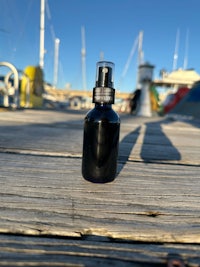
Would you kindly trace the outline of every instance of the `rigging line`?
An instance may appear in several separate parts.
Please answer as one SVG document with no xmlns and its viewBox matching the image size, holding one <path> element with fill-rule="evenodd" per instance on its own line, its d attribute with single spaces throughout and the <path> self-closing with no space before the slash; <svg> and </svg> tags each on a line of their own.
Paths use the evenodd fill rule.
<svg viewBox="0 0 200 267">
<path fill-rule="evenodd" d="M 19 35 L 17 41 L 16 40 L 16 45 L 15 49 L 17 50 L 18 45 L 21 40 L 22 36 L 23 37 L 25 30 L 25 26 L 27 25 L 27 21 L 29 18 L 29 13 L 30 13 L 33 2 L 33 0 L 32 0 L 28 2 L 30 3 L 29 4 L 25 15 L 24 18 L 21 28 L 20 32 L 19 30 Z"/>
<path fill-rule="evenodd" d="M 2 28 L 0 28 L 0 32 L 5 33 L 11 33 L 6 30 Z"/>
<path fill-rule="evenodd" d="M 63 83 L 66 87 L 66 83 L 67 83 L 65 79 L 66 75 L 64 73 L 63 65 L 61 61 L 59 59 L 59 64 L 58 62 L 60 73 L 61 79 L 61 83 Z"/>
<path fill-rule="evenodd" d="M 19 43 L 22 44 L 22 42 L 20 43 L 22 37 L 23 37 L 25 29 L 25 25 L 27 24 L 27 19 L 29 18 L 29 14 L 33 0 L 28 2 L 28 6 L 26 13 L 21 13 L 21 10 L 19 10 L 19 6 L 14 1 L 12 5 L 11 5 L 10 1 L 3 1 L 3 6 L 5 17 L 6 27 L 8 30 L 6 29 L 6 32 L 9 33 L 8 43 L 8 47 L 7 50 L 9 51 L 9 55 L 10 61 L 14 61 L 15 59 L 15 54 L 19 45 Z M 17 31 L 14 29 L 18 29 Z"/>
<path fill-rule="evenodd" d="M 50 29 L 51 35 L 53 42 L 55 41 L 56 37 L 55 31 L 52 23 L 52 18 L 50 8 L 48 2 L 48 0 L 46 0 L 46 11 L 47 17 L 50 23 L 50 27 L 49 25 Z"/>
<path fill-rule="evenodd" d="M 133 56 L 137 48 L 138 41 L 138 37 L 137 37 L 134 43 L 130 53 L 127 61 L 125 65 L 124 69 L 122 73 L 122 78 L 124 78 L 128 70 Z"/>
<path fill-rule="evenodd" d="M 50 7 L 48 1 L 49 0 L 45 0 L 46 4 L 46 9 L 45 9 L 49 23 L 50 25 L 49 24 L 52 40 L 54 44 L 56 39 L 56 34 L 54 29 L 52 21 L 52 17 Z M 58 59 L 58 70 L 62 71 L 61 72 L 61 74 L 64 78 L 64 74 L 63 67 L 62 63 L 60 59 Z"/>
<path fill-rule="evenodd" d="M 10 34 L 8 38 L 6 39 L 7 43 L 7 50 L 10 51 L 8 52 L 13 51 L 13 28 L 18 28 L 19 21 L 18 18 L 16 20 L 17 10 L 17 6 L 15 6 L 15 1 L 14 1 L 12 6 L 10 2 L 10 1 L 3 0 L 5 1 L 1 1 L 1 11 L 3 11 L 1 15 L 2 15 L 3 19 L 3 26 L 8 30 Z M 10 59 L 11 55 L 11 53 L 9 57 Z M 11 19 L 12 17 L 12 21 Z M 14 20 L 14 24 L 13 22 Z M 14 8 L 13 7 L 14 5 Z M 14 10 L 14 13 L 13 11 Z"/>
</svg>

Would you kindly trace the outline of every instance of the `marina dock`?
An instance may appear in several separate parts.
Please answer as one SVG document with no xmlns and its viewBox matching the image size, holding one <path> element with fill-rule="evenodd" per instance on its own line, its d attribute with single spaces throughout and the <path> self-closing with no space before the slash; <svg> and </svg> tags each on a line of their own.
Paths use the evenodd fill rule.
<svg viewBox="0 0 200 267">
<path fill-rule="evenodd" d="M 47 110 L 28 110 L 6 111 L 0 111 L 0 246 L 0 266 L 188 266 L 195 267 L 200 266 L 200 121 L 159 117 L 143 118 L 120 113 L 121 121 L 120 140 L 117 177 L 113 182 L 105 184 L 94 184 L 84 180 L 81 174 L 82 142 L 83 132 L 83 121 L 86 111 L 74 110 L 59 111 Z"/>
</svg>

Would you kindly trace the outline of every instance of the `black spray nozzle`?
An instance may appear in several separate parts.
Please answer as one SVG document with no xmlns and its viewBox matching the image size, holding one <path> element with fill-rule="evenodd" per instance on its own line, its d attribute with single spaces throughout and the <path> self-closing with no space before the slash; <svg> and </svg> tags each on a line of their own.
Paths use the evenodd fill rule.
<svg viewBox="0 0 200 267">
<path fill-rule="evenodd" d="M 114 63 L 106 61 L 101 61 L 97 63 L 96 83 L 96 87 L 108 87 L 113 88 L 113 81 L 114 67 Z"/>
<path fill-rule="evenodd" d="M 106 61 L 101 61 L 97 63 L 96 82 L 96 86 L 93 90 L 93 103 L 99 103 L 104 104 L 102 103 L 109 104 L 114 104 L 115 93 L 115 89 L 113 87 L 114 81 L 113 83 L 114 69 L 114 63 Z"/>
</svg>

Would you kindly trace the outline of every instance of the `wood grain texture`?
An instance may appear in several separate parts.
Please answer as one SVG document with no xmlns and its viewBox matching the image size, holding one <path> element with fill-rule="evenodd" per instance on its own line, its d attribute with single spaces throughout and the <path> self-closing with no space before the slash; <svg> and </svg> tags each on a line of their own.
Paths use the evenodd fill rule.
<svg viewBox="0 0 200 267">
<path fill-rule="evenodd" d="M 175 259 L 179 258 L 188 266 L 199 266 L 198 264 L 200 260 L 200 249 L 198 245 L 165 244 L 138 244 L 122 242 L 114 242 L 108 239 L 100 240 L 98 236 L 88 236 L 83 239 L 61 239 L 54 237 L 33 237 L 9 235 L 0 235 L 0 266 L 118 266 L 132 266 L 136 267 L 141 266 L 167 266 L 168 259 L 173 256 Z"/>
<path fill-rule="evenodd" d="M 193 125 L 192 122 L 174 121 L 158 118 L 140 118 L 122 115 L 118 174 L 114 182 L 107 184 L 93 184 L 84 180 L 81 175 L 82 128 L 84 112 L 63 112 L 31 110 L 20 112 L 9 112 L 1 113 L 0 122 L 0 233 L 19 233 L 37 235 L 53 235 L 77 237 L 88 235 L 95 235 L 132 241 L 153 242 L 194 243 L 200 243 L 200 196 L 199 192 L 200 184 L 200 129 L 198 124 Z"/>
<path fill-rule="evenodd" d="M 181 166 L 171 166 L 169 171 L 169 166 L 161 164 L 127 163 L 113 183 L 100 185 L 89 183 L 83 180 L 80 173 L 81 159 L 61 158 L 6 154 L 0 154 L 1 170 L 0 203 L 1 209 L 0 228 L 2 232 L 6 229 L 36 234 L 56 234 L 68 236 L 72 236 L 77 233 L 83 235 L 89 231 L 94 234 L 100 230 L 105 236 L 143 241 L 162 242 L 189 242 L 196 243 L 200 242 L 199 227 L 200 216 L 199 195 L 199 168 L 193 166 L 187 167 L 187 171 Z"/>
</svg>

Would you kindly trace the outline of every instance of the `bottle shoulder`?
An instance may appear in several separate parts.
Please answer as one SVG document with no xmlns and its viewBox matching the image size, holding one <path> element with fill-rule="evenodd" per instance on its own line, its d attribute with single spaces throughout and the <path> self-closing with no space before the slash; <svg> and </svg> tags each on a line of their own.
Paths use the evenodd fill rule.
<svg viewBox="0 0 200 267">
<path fill-rule="evenodd" d="M 101 107 L 95 107 L 87 113 L 85 119 L 97 122 L 103 120 L 108 120 L 109 122 L 120 123 L 120 118 L 118 114 L 111 108 L 103 107 L 99 106 Z"/>
</svg>

